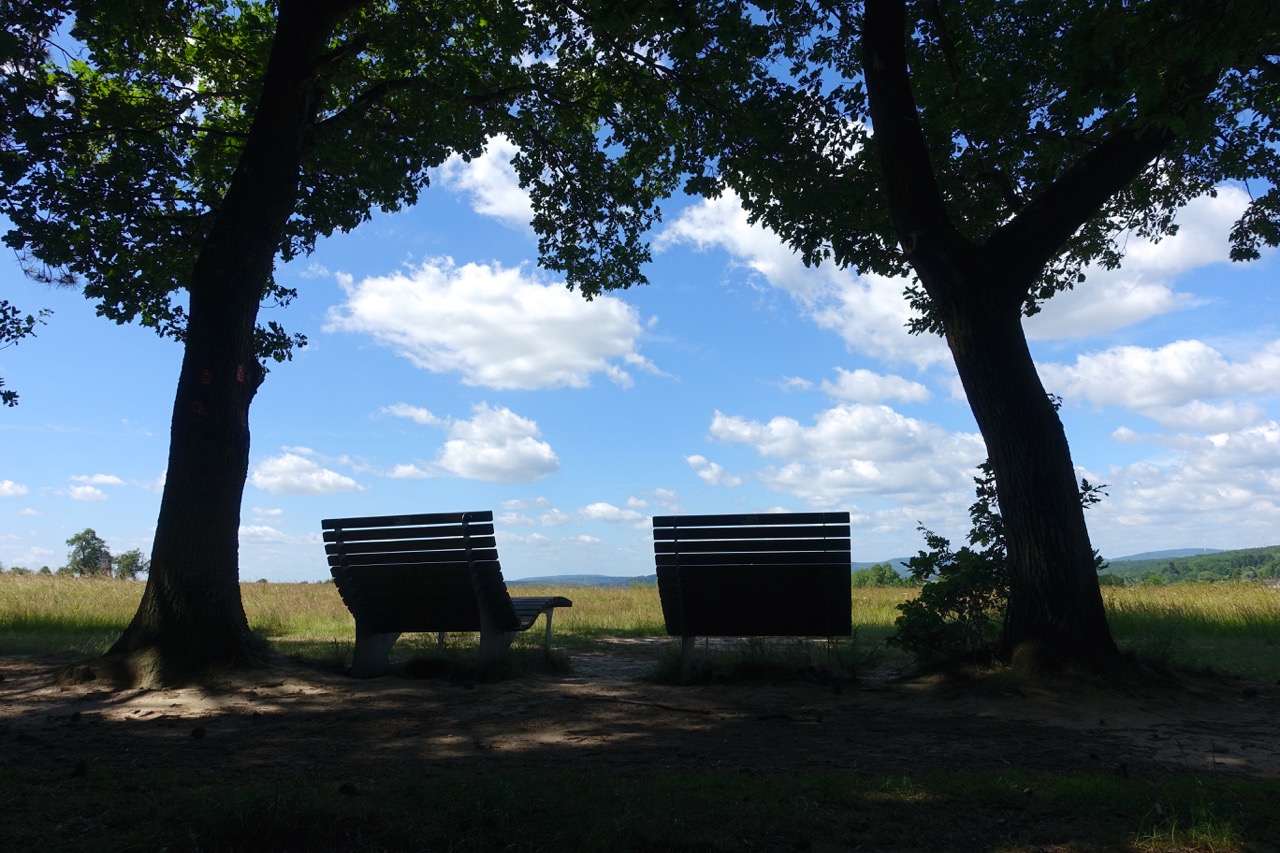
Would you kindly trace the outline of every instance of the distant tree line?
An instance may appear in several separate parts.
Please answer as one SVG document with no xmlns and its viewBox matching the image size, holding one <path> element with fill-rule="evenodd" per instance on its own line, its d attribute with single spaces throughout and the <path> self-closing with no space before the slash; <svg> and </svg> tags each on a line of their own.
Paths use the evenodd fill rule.
<svg viewBox="0 0 1280 853">
<path fill-rule="evenodd" d="M 133 549 L 118 555 L 113 555 L 106 542 L 90 527 L 66 540 L 66 544 L 71 546 L 66 564 L 55 571 L 46 566 L 34 570 L 21 566 L 11 566 L 7 571 L 13 575 L 52 574 L 75 577 L 133 580 L 149 571 L 149 561 L 139 549 Z M 4 566 L 0 563 L 0 571 L 5 571 Z"/>
<path fill-rule="evenodd" d="M 899 574 L 890 563 L 883 562 L 852 572 L 852 584 L 854 588 L 907 586 L 913 584 L 912 580 Z"/>
<path fill-rule="evenodd" d="M 1280 545 L 1257 548 L 1235 550 L 1173 558 L 1161 558 L 1115 562 L 1110 565 L 1108 572 L 1099 576 L 1102 585 L 1125 585 L 1134 584 L 1155 585 L 1186 582 L 1217 582 L 1239 580 L 1280 580 Z"/>
</svg>

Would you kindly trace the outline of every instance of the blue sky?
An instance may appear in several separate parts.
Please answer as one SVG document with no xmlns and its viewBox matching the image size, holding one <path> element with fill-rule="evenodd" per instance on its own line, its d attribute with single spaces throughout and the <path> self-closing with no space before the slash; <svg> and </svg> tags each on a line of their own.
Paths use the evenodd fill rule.
<svg viewBox="0 0 1280 853">
<path fill-rule="evenodd" d="M 244 580 L 319 580 L 328 576 L 319 534 L 320 518 L 352 515 L 493 509 L 507 578 L 579 573 L 631 576 L 653 572 L 649 519 L 655 513 L 835 509 L 852 513 L 855 561 L 911 555 L 921 547 L 918 522 L 960 541 L 966 530 L 973 475 L 985 452 L 943 342 L 906 334 L 905 282 L 829 268 L 806 269 L 773 235 L 749 224 L 734 199 L 675 202 L 657 232 L 649 285 L 586 301 L 538 266 L 528 207 L 508 165 L 509 148 L 497 140 L 483 159 L 447 163 L 415 209 L 374 219 L 277 272 L 301 293 L 294 305 L 262 314 L 311 339 L 290 364 L 274 366 L 251 411 L 253 447 L 242 512 L 241 575 Z M 1106 557 L 1180 547 L 1239 548 L 1280 542 L 1280 320 L 1273 254 L 1249 266 L 1227 263 L 1227 232 L 1247 199 L 1240 188 L 1227 187 L 1183 212 L 1180 234 L 1155 246 L 1131 237 L 1123 270 L 1094 272 L 1085 284 L 1054 299 L 1026 326 L 1046 387 L 1064 398 L 1063 416 L 1080 475 L 1108 485 L 1109 497 L 1089 513 L 1093 543 Z M 57 568 L 66 561 L 68 536 L 92 526 L 115 552 L 150 547 L 166 465 L 169 419 L 181 353 L 178 344 L 97 318 L 90 303 L 74 290 L 52 290 L 26 281 L 12 257 L 0 259 L 3 296 L 27 311 L 54 309 L 38 337 L 0 351 L 0 376 L 22 396 L 19 408 L 0 410 L 0 563 Z"/>
</svg>

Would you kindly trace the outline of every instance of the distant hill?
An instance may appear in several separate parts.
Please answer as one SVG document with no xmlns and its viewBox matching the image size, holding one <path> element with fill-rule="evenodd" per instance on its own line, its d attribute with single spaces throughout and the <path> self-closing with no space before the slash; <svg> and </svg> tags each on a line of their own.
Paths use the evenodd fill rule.
<svg viewBox="0 0 1280 853">
<path fill-rule="evenodd" d="M 533 578 L 524 578 L 506 581 L 507 587 L 520 586 L 602 587 L 624 587 L 636 584 L 656 584 L 656 574 L 630 577 L 580 574 L 576 575 L 549 576 Z"/>
<path fill-rule="evenodd" d="M 1108 558 L 1108 562 L 1114 563 L 1131 561 L 1165 559 L 1196 556 L 1210 554 L 1223 553 L 1223 549 L 1188 548 L 1190 549 L 1178 549 L 1147 552 L 1122 557 Z"/>
<path fill-rule="evenodd" d="M 1153 579 L 1174 582 L 1189 580 L 1226 580 L 1236 578 L 1280 578 L 1280 545 L 1227 551 L 1207 548 L 1173 549 L 1142 553 L 1110 559 L 1104 572 L 1132 583 Z M 656 574 L 624 577 L 590 574 L 576 574 L 507 580 L 508 587 L 534 586 L 574 588 L 601 587 L 626 587 L 634 585 L 656 585 Z M 851 563 L 853 572 L 868 568 L 878 563 L 888 563 L 902 576 L 909 576 L 908 557 L 900 557 L 874 561 L 860 561 Z"/>
<path fill-rule="evenodd" d="M 1102 573 L 1129 581 L 1152 582 L 1210 581 L 1238 579 L 1263 579 L 1280 578 L 1280 544 L 1266 547 L 1233 550 L 1189 549 L 1163 551 L 1110 560 Z"/>
<path fill-rule="evenodd" d="M 563 575 L 515 579 L 506 581 L 508 587 L 526 586 L 575 587 L 627 587 L 635 584 L 646 585 L 656 585 L 657 579 L 656 574 L 625 577 L 587 574 Z M 910 575 L 906 557 L 883 560 L 851 563 L 852 571 L 868 568 L 879 563 L 888 563 L 903 577 Z"/>
</svg>

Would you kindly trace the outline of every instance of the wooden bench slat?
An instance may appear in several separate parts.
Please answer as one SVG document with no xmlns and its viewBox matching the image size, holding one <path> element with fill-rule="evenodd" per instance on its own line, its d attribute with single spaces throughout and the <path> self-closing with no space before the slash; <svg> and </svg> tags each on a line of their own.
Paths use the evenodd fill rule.
<svg viewBox="0 0 1280 853">
<path fill-rule="evenodd" d="M 419 525 L 461 524 L 464 519 L 473 522 L 493 521 L 493 511 L 469 511 L 463 512 L 382 516 L 329 519 L 322 520 L 321 527 L 327 529 L 338 527 L 344 528 L 375 527 L 395 527 Z"/>
<path fill-rule="evenodd" d="M 327 543 L 325 549 L 327 554 L 345 553 L 350 554 L 360 553 L 417 551 L 426 552 L 448 552 L 465 553 L 468 546 L 475 550 L 483 549 L 492 550 L 496 548 L 496 539 L 492 536 L 480 536 L 468 541 L 464 539 L 440 539 L 381 540 L 364 542 Z"/>
<path fill-rule="evenodd" d="M 325 542 L 351 542 L 377 540 L 422 539 L 461 540 L 465 537 L 484 536 L 493 536 L 495 532 L 493 523 L 479 523 L 465 526 L 453 525 L 437 527 L 425 526 L 415 526 L 400 528 L 377 527 L 353 528 L 337 528 L 325 530 L 322 535 Z"/>
<path fill-rule="evenodd" d="M 816 553 L 831 552 L 848 553 L 850 549 L 848 539 L 763 540 L 759 539 L 745 540 L 683 541 L 654 542 L 655 554 L 679 553 L 702 554 L 718 553 L 728 555 L 746 553 Z"/>
<path fill-rule="evenodd" d="M 739 553 L 733 555 L 735 561 L 728 565 L 769 565 L 781 567 L 790 566 L 850 565 L 850 552 L 833 550 L 824 552 L 808 552 L 794 553 L 782 551 L 774 552 Z M 728 554 L 714 553 L 655 554 L 655 563 L 658 568 L 681 566 L 706 566 L 713 567 L 726 565 Z"/>
<path fill-rule="evenodd" d="M 849 539 L 851 532 L 848 524 L 824 526 L 818 525 L 764 527 L 755 526 L 736 528 L 732 527 L 654 528 L 653 535 L 655 541 L 742 540 L 756 539 L 773 540 L 805 539 L 819 537 L 826 539 Z"/>
<path fill-rule="evenodd" d="M 330 567 L 349 566 L 406 565 L 437 566 L 442 564 L 459 563 L 466 565 L 466 552 L 452 551 L 450 552 L 382 552 L 370 554 L 334 554 L 327 557 Z M 496 549 L 482 549 L 472 554 L 475 559 L 492 559 L 496 557 Z"/>
<path fill-rule="evenodd" d="M 654 516 L 652 523 L 654 528 L 665 527 L 676 527 L 681 528 L 713 526 L 758 526 L 812 524 L 848 524 L 850 520 L 849 512 L 812 512 L 808 513 L 764 513 Z"/>
</svg>

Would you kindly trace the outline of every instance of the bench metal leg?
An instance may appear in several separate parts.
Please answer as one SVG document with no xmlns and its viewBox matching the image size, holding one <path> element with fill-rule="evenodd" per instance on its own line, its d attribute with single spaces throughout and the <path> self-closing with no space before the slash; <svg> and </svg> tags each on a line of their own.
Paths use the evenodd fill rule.
<svg viewBox="0 0 1280 853">
<path fill-rule="evenodd" d="M 692 681 L 693 673 L 693 654 L 696 642 L 696 637 L 685 635 L 682 639 L 681 680 L 682 684 L 688 684 Z"/>
<path fill-rule="evenodd" d="M 369 678 L 385 674 L 390 668 L 389 655 L 392 647 L 400 635 L 400 632 L 372 633 L 364 631 L 357 625 L 355 644 L 352 663 L 349 673 L 352 677 Z"/>
<path fill-rule="evenodd" d="M 507 631 L 481 631 L 479 657 L 481 663 L 487 663 L 502 658 L 509 648 L 517 632 Z"/>
<path fill-rule="evenodd" d="M 504 656 L 513 641 L 516 632 L 503 630 L 496 625 L 491 615 L 486 608 L 481 607 L 480 620 L 481 624 L 480 639 L 479 659 L 482 664 L 496 660 Z"/>
<path fill-rule="evenodd" d="M 552 626 L 552 618 L 555 607 L 548 607 L 543 610 L 545 617 L 545 632 L 544 649 L 549 653 L 551 644 Z"/>
</svg>

